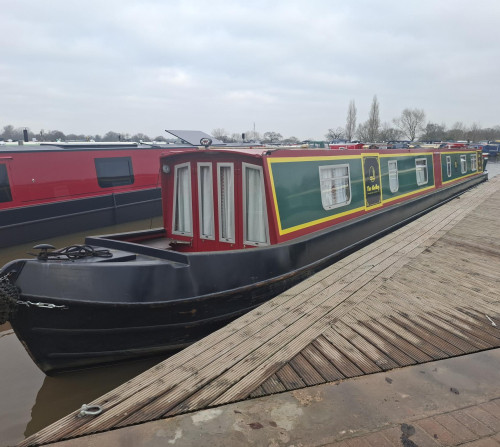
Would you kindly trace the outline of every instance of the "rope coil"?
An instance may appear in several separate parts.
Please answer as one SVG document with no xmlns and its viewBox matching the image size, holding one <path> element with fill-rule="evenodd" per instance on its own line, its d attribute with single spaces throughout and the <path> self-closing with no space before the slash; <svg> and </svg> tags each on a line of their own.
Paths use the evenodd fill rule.
<svg viewBox="0 0 500 447">
<path fill-rule="evenodd" d="M 97 257 L 110 258 L 114 256 L 108 249 L 95 249 L 94 247 L 87 245 L 73 245 L 57 250 L 48 251 L 46 248 L 41 249 L 40 253 L 31 255 L 36 256 L 40 260 L 60 260 L 65 259 L 72 260 L 81 259 L 87 257 Z"/>
</svg>

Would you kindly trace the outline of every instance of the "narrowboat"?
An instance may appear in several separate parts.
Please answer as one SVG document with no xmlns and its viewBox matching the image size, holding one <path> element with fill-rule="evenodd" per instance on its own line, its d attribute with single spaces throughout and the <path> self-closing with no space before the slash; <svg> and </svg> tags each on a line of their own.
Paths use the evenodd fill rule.
<svg viewBox="0 0 500 447">
<path fill-rule="evenodd" d="M 201 148 L 170 153 L 160 157 L 163 216 L 163 228 L 121 234 L 87 237 L 86 245 L 56 250 L 47 245 L 38 246 L 38 257 L 12 261 L 0 271 L 0 317 L 9 320 L 16 334 L 40 369 L 49 374 L 175 351 L 185 347 L 332 263 L 340 257 L 449 200 L 488 178 L 483 170 L 481 152 L 465 148 L 458 150 L 443 149 L 359 150 L 219 149 Z"/>
<path fill-rule="evenodd" d="M 169 151 L 190 148 L 199 145 L 200 137 L 211 137 L 200 131 L 181 131 L 173 130 L 168 132 L 182 139 L 183 144 L 147 144 L 131 142 L 104 143 L 100 142 L 47 143 L 0 146 L 0 248 L 78 231 L 158 216 L 162 214 L 159 169 L 159 156 Z M 216 140 L 217 145 L 223 143 Z"/>
<path fill-rule="evenodd" d="M 103 145 L 31 145 L 0 147 L 0 247 L 7 246 L 78 231 L 161 215 L 161 193 L 158 168 L 160 155 L 166 151 L 166 147 L 135 144 L 124 144 Z"/>
</svg>

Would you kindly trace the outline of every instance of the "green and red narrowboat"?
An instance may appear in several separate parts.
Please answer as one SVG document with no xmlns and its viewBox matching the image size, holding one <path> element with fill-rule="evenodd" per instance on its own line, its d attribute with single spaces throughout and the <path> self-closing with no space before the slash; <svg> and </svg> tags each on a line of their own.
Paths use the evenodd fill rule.
<svg viewBox="0 0 500 447">
<path fill-rule="evenodd" d="M 160 229 L 86 238 L 89 247 L 70 252 L 42 250 L 37 259 L 11 261 L 0 273 L 1 304 L 17 335 L 39 367 L 47 374 L 163 353 L 183 348 L 325 267 L 343 255 L 453 198 L 488 178 L 483 171 L 481 152 L 465 148 L 449 149 L 351 150 L 347 151 L 260 149 L 197 149 L 167 154 L 160 159 L 164 227 Z"/>
</svg>

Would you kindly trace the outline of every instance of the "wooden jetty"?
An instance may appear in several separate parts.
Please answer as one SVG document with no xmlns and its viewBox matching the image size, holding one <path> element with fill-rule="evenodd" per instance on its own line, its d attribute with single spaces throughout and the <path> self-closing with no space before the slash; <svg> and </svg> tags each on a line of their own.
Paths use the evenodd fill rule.
<svg viewBox="0 0 500 447">
<path fill-rule="evenodd" d="M 79 409 L 23 441 L 20 446 L 40 445 L 170 417 L 252 398 L 320 384 L 500 347 L 500 240 L 497 233 L 500 226 L 500 175 L 354 253 L 200 341 L 89 404 L 102 406 L 104 413 L 94 417 L 77 417 Z"/>
</svg>

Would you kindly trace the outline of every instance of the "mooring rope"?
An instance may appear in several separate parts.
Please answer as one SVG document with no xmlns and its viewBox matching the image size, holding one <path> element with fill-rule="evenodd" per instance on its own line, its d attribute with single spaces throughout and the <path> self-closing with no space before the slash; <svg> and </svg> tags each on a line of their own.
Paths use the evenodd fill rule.
<svg viewBox="0 0 500 447">
<path fill-rule="evenodd" d="M 73 246 L 66 247 L 59 250 L 54 250 L 50 251 L 46 249 L 42 249 L 38 255 L 33 254 L 31 255 L 36 256 L 40 260 L 56 260 L 67 259 L 72 260 L 81 259 L 87 257 L 99 257 L 110 258 L 114 255 L 109 250 L 105 249 L 96 249 L 88 245 L 71 245 Z"/>
<path fill-rule="evenodd" d="M 17 307 L 19 296 L 19 291 L 17 287 L 9 280 L 8 276 L 0 277 L 0 324 L 4 324 L 6 322 L 10 320 L 15 311 Z"/>
</svg>

